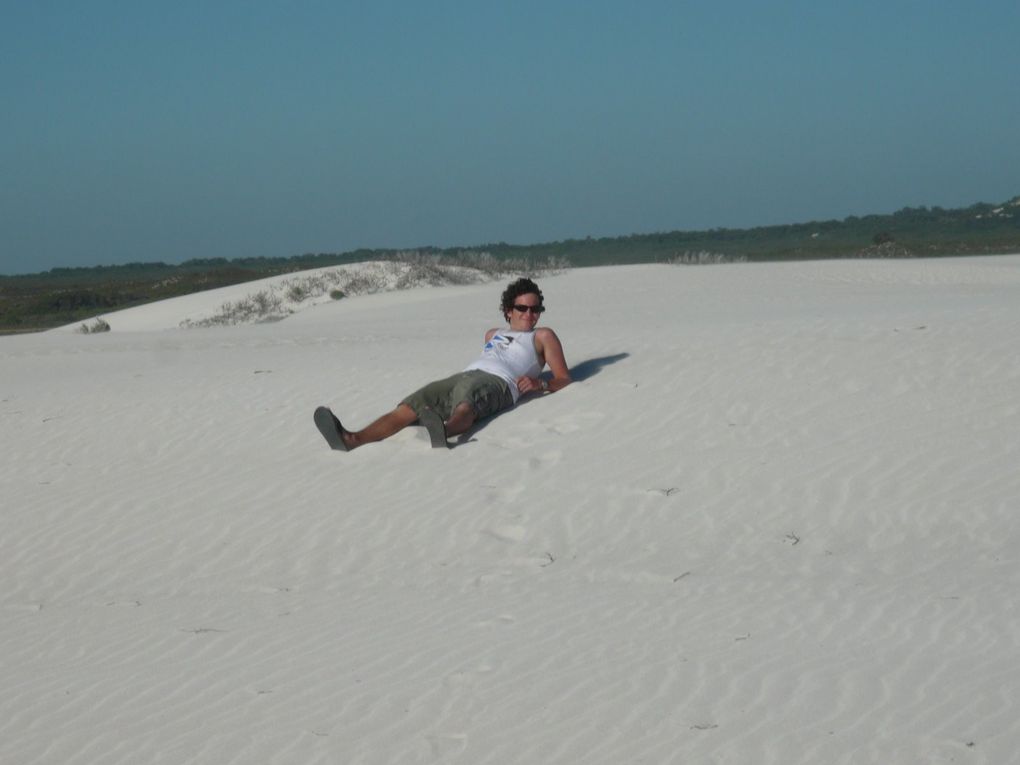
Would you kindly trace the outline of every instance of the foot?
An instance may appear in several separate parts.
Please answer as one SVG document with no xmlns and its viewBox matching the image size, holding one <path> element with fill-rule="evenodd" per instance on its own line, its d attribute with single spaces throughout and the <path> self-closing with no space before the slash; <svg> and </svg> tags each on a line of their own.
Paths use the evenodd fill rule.
<svg viewBox="0 0 1020 765">
<path fill-rule="evenodd" d="M 426 428 L 433 448 L 449 448 L 445 425 L 441 417 L 434 411 L 430 409 L 426 409 L 419 415 L 419 423 Z"/>
<path fill-rule="evenodd" d="M 333 450 L 348 451 L 348 447 L 343 438 L 344 430 L 340 422 L 333 414 L 329 408 L 320 406 L 314 411 L 314 421 L 318 429 Z"/>
</svg>

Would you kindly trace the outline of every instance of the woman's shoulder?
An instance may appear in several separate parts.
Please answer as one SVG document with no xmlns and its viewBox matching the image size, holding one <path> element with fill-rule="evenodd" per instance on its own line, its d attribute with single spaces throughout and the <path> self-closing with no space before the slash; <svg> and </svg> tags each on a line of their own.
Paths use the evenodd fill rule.
<svg viewBox="0 0 1020 765">
<path fill-rule="evenodd" d="M 536 346 L 540 351 L 550 344 L 556 345 L 561 344 L 558 337 L 551 327 L 536 327 L 534 330 L 534 339 Z"/>
</svg>

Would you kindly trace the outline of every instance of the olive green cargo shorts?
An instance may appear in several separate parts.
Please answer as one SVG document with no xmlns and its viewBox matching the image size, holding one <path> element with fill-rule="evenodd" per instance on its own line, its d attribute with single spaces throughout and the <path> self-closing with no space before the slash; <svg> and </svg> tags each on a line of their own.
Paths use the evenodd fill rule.
<svg viewBox="0 0 1020 765">
<path fill-rule="evenodd" d="M 431 409 L 441 416 L 443 420 L 449 419 L 454 408 L 465 401 L 471 405 L 478 419 L 490 416 L 513 405 L 512 393 L 506 381 L 492 374 L 478 370 L 468 370 L 428 384 L 406 397 L 401 403 L 408 405 L 419 415 L 426 408 Z"/>
</svg>

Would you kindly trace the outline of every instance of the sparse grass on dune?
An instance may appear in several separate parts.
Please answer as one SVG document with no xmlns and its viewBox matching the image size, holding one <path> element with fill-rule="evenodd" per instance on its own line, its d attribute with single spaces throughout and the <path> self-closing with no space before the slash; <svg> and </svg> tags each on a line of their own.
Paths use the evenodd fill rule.
<svg viewBox="0 0 1020 765">
<path fill-rule="evenodd" d="M 743 263 L 747 262 L 747 258 L 743 256 L 730 255 L 707 251 L 686 251 L 678 254 L 666 261 L 669 265 L 714 265 L 728 263 Z"/>
<path fill-rule="evenodd" d="M 565 260 L 550 258 L 538 263 L 517 259 L 497 259 L 487 253 L 467 252 L 455 256 L 431 255 L 411 251 L 397 254 L 387 260 L 321 270 L 284 279 L 236 300 L 225 302 L 214 315 L 198 320 L 185 319 L 180 325 L 185 328 L 246 324 L 278 321 L 296 312 L 302 305 L 328 297 L 333 300 L 359 295 L 429 286 L 478 284 L 503 278 L 511 274 L 524 273 L 540 276 L 561 272 L 570 266 Z"/>
</svg>

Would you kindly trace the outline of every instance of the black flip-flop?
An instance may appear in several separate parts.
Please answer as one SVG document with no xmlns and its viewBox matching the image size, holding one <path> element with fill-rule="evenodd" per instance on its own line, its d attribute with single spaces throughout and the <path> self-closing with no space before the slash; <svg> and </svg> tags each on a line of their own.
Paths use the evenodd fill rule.
<svg viewBox="0 0 1020 765">
<path fill-rule="evenodd" d="M 434 410 L 426 409 L 419 416 L 419 423 L 426 428 L 430 439 L 432 448 L 449 448 L 445 425 L 441 417 Z"/>
<path fill-rule="evenodd" d="M 343 428 L 340 422 L 328 407 L 320 406 L 314 411 L 314 421 L 318 429 L 329 445 L 333 450 L 348 451 L 348 449 L 342 438 Z"/>
</svg>

